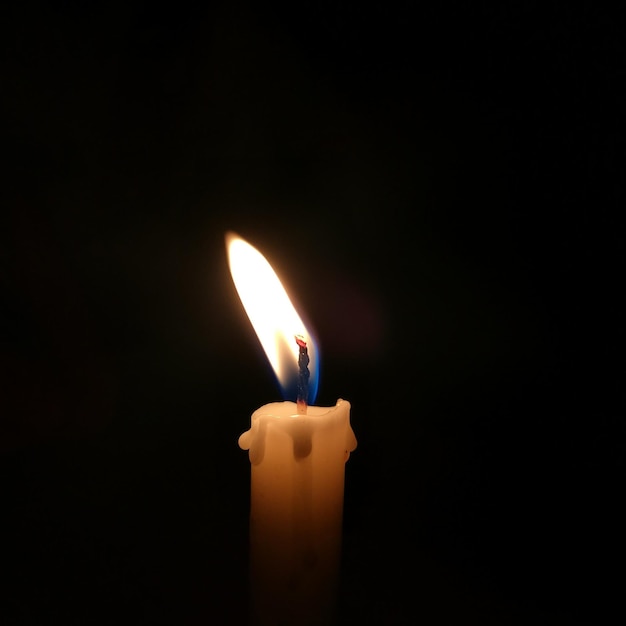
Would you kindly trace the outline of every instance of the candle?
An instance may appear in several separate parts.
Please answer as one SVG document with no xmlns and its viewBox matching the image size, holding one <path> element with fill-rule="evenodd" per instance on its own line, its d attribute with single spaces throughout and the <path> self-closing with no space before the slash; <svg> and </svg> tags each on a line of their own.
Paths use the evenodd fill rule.
<svg viewBox="0 0 626 626">
<path fill-rule="evenodd" d="M 333 621 L 339 579 L 343 510 L 345 463 L 357 444 L 350 422 L 350 403 L 342 398 L 329 407 L 313 406 L 318 384 L 319 358 L 314 338 L 299 316 L 274 271 L 258 250 L 233 233 L 227 233 L 226 240 L 231 273 L 241 300 L 287 399 L 264 405 L 252 413 L 250 429 L 239 437 L 239 446 L 249 452 L 251 467 L 250 526 L 250 573 L 252 617 L 255 624 L 277 626 L 307 626 L 329 624 Z"/>
</svg>

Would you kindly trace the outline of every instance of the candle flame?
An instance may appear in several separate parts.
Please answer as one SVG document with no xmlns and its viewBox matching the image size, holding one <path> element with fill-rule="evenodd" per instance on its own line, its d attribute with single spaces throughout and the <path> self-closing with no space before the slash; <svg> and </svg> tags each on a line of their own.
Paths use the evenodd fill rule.
<svg viewBox="0 0 626 626">
<path fill-rule="evenodd" d="M 299 345 L 294 339 L 294 335 L 300 337 L 308 349 L 310 375 L 309 382 L 309 400 L 312 404 L 316 396 L 319 365 L 317 348 L 310 330 L 305 325 L 272 267 L 262 254 L 250 244 L 234 233 L 228 232 L 225 238 L 231 275 L 241 301 L 282 389 L 285 400 L 295 400 L 297 394 Z"/>
</svg>

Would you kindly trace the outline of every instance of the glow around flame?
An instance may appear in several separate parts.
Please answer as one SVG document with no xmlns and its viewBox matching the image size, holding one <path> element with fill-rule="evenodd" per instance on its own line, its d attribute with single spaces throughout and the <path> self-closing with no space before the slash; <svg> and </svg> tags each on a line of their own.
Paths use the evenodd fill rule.
<svg viewBox="0 0 626 626">
<path fill-rule="evenodd" d="M 302 335 L 307 345 L 309 360 L 309 404 L 313 404 L 317 394 L 319 365 L 318 350 L 311 332 L 307 328 L 290 300 L 288 295 L 272 267 L 258 250 L 234 233 L 230 232 L 226 234 L 226 246 L 231 274 L 240 299 L 279 382 L 285 399 L 295 401 L 297 393 L 298 363 L 299 349 L 294 335 Z"/>
</svg>

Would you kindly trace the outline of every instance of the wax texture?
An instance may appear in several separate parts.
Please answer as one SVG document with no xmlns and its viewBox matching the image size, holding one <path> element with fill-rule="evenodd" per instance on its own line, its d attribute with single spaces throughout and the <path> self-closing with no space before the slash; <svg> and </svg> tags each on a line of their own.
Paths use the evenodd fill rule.
<svg viewBox="0 0 626 626">
<path fill-rule="evenodd" d="M 334 407 L 307 407 L 307 414 L 298 414 L 296 404 L 292 402 L 270 403 L 256 410 L 251 416 L 251 428 L 239 437 L 239 447 L 249 451 L 251 466 L 250 536 L 250 576 L 253 622 L 258 625 L 271 624 L 275 626 L 296 624 L 304 626 L 331 624 L 335 605 L 340 565 L 345 469 L 345 463 L 357 444 L 350 422 L 350 403 L 340 398 Z"/>
</svg>

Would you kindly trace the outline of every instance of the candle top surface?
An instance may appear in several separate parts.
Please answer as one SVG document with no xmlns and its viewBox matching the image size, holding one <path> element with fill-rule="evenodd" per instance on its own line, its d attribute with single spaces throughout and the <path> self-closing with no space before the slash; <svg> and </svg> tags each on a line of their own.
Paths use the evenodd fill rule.
<svg viewBox="0 0 626 626">
<path fill-rule="evenodd" d="M 239 446 L 245 450 L 249 450 L 250 459 L 253 464 L 261 461 L 263 457 L 268 430 L 268 425 L 278 429 L 294 440 L 308 439 L 310 448 L 310 440 L 318 433 L 328 432 L 337 427 L 338 436 L 346 439 L 341 441 L 341 448 L 346 460 L 351 452 L 356 448 L 357 442 L 349 420 L 351 404 L 347 401 L 339 398 L 335 406 L 326 407 L 310 406 L 307 414 L 298 414 L 296 403 L 290 401 L 269 403 L 254 411 L 251 417 L 251 428 L 242 434 L 239 438 Z"/>
</svg>

